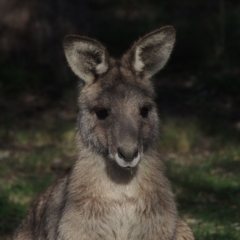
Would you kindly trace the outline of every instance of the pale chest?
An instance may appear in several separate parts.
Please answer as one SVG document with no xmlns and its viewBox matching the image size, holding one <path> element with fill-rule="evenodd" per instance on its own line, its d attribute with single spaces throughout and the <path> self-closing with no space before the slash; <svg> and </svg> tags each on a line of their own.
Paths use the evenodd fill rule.
<svg viewBox="0 0 240 240">
<path fill-rule="evenodd" d="M 144 210 L 140 203 L 128 202 L 124 202 L 126 203 L 111 205 L 105 212 L 101 217 L 94 218 L 88 222 L 88 230 L 92 229 L 89 239 L 94 239 L 114 240 L 112 239 L 121 240 L 128 240 L 151 239 L 151 240 L 155 239 L 153 235 L 156 234 L 156 224 L 158 221 L 158 215 L 146 215 L 146 209 Z"/>
</svg>

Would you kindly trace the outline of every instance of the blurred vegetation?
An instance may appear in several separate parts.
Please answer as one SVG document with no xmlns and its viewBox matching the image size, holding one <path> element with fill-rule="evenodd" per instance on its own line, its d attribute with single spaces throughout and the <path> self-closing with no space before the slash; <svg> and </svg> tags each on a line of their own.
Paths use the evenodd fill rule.
<svg viewBox="0 0 240 240">
<path fill-rule="evenodd" d="M 179 205 L 180 213 L 192 228 L 197 239 L 227 239 L 236 240 L 240 238 L 240 177 L 240 67 L 240 2 L 235 0 L 190 1 L 124 0 L 119 1 L 101 0 L 44 0 L 40 1 L 24 0 L 0 0 L 0 184 L 0 239 L 4 239 L 17 226 L 27 210 L 33 198 L 58 177 L 67 172 L 76 158 L 75 141 L 75 124 L 77 112 L 77 90 L 78 80 L 70 71 L 63 56 L 62 40 L 66 34 L 86 35 L 97 39 L 105 44 L 112 55 L 118 57 L 132 45 L 139 37 L 152 30 L 167 25 L 173 25 L 177 31 L 177 39 L 175 48 L 168 65 L 155 78 L 157 97 L 162 123 L 162 134 L 160 144 Z"/>
<path fill-rule="evenodd" d="M 162 128 L 161 140 L 159 144 L 166 162 L 168 172 L 177 200 L 180 214 L 191 227 L 197 240 L 228 239 L 240 239 L 240 177 L 240 154 L 239 141 L 232 141 L 227 145 L 228 137 L 224 141 L 217 136 L 206 136 L 196 122 L 190 119 L 170 118 L 165 117 L 162 122 Z M 6 136 L 6 127 L 1 125 L 0 132 L 1 138 L 5 140 L 1 143 L 0 156 L 1 165 L 0 172 L 0 239 L 6 239 L 8 234 L 16 227 L 24 216 L 32 201 L 39 193 L 60 176 L 67 173 L 76 159 L 75 134 L 76 108 L 70 107 L 54 106 L 41 114 L 30 119 L 14 119 Z M 66 106 L 72 106 L 72 102 L 67 102 Z"/>
</svg>

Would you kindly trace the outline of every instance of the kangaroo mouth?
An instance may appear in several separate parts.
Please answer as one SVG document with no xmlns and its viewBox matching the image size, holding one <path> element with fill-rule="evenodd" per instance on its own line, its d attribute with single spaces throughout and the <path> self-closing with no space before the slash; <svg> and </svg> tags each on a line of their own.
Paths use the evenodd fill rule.
<svg viewBox="0 0 240 240">
<path fill-rule="evenodd" d="M 140 157 L 141 159 L 140 153 L 131 161 L 127 161 L 121 158 L 120 158 L 118 154 L 115 154 L 114 158 L 116 162 L 120 167 L 124 168 L 128 168 L 128 169 L 136 167 L 139 163 L 140 161 Z"/>
</svg>

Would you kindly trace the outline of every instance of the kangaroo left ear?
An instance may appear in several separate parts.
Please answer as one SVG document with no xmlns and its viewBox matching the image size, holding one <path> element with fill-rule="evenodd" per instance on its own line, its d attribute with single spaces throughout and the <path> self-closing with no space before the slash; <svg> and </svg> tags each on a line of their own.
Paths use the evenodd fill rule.
<svg viewBox="0 0 240 240">
<path fill-rule="evenodd" d="M 77 76 L 87 84 L 93 83 L 98 75 L 103 74 L 108 70 L 108 54 L 104 46 L 96 40 L 84 37 L 74 36 L 66 36 L 63 43 L 64 51 L 65 55 L 70 67 Z"/>
<path fill-rule="evenodd" d="M 155 74 L 164 67 L 169 58 L 173 48 L 175 41 L 175 30 L 172 26 L 168 26 L 152 32 L 146 35 L 137 42 L 130 51 L 133 51 L 133 62 L 132 68 L 137 74 L 141 74 L 145 78 L 149 78 Z"/>
</svg>

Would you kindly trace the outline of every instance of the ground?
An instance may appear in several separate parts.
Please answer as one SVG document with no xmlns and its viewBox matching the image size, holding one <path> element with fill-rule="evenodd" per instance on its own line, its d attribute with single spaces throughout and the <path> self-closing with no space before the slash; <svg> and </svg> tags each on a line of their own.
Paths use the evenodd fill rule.
<svg viewBox="0 0 240 240">
<path fill-rule="evenodd" d="M 167 166 L 167 173 L 172 183 L 180 214 L 191 227 L 197 240 L 227 239 L 236 240 L 240 238 L 240 146 L 235 134 L 238 130 L 237 124 L 234 129 L 229 125 L 230 132 L 225 129 L 216 131 L 214 123 L 219 126 L 219 121 L 213 122 L 211 129 L 206 128 L 206 121 L 199 121 L 204 115 L 190 114 L 171 114 L 178 112 L 170 100 L 169 105 L 173 111 L 166 108 L 167 104 L 163 101 L 165 105 L 159 107 L 162 119 L 161 128 L 161 135 L 159 146 Z M 45 99 L 38 95 L 27 93 L 19 95 L 12 101 L 1 102 L 4 109 L 1 113 L 0 140 L 0 240 L 5 239 L 17 226 L 26 213 L 32 200 L 58 177 L 66 173 L 72 165 L 76 158 L 75 139 L 75 130 L 77 111 L 75 91 L 70 91 L 57 101 L 51 104 L 50 100 Z M 166 98 L 160 92 L 159 103 Z M 207 116 L 210 120 L 211 109 Z"/>
</svg>

